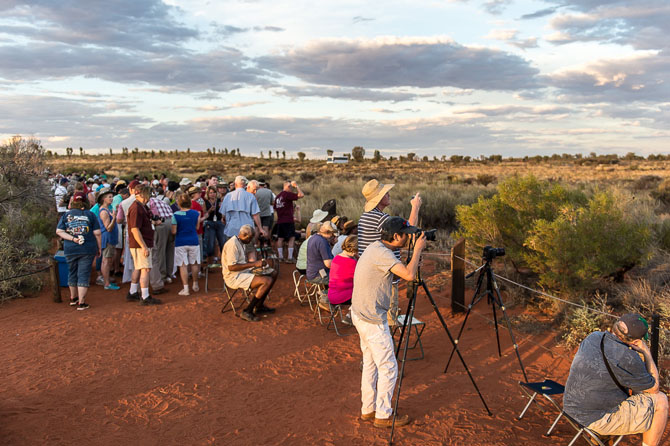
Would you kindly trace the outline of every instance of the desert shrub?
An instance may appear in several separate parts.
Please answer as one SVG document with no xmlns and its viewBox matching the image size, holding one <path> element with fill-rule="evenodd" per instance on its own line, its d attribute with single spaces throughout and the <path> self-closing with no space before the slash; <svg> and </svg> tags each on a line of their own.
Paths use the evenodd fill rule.
<svg viewBox="0 0 670 446">
<path fill-rule="evenodd" d="M 569 190 L 559 184 L 544 183 L 533 176 L 520 177 L 516 176 L 508 179 L 498 185 L 497 193 L 489 198 L 482 196 L 472 206 L 464 205 L 458 206 L 456 210 L 460 229 L 456 237 L 465 237 L 468 241 L 469 249 L 479 254 L 485 245 L 504 246 L 511 261 L 519 266 L 525 263 L 524 256 L 530 253 L 530 249 L 526 246 L 526 241 L 537 220 L 553 221 L 566 206 L 574 206 L 586 202 L 586 194 L 577 190 Z"/>
<path fill-rule="evenodd" d="M 476 179 L 478 183 L 484 186 L 486 186 L 492 183 L 496 182 L 497 178 L 495 175 L 489 174 L 478 174 Z"/>
<path fill-rule="evenodd" d="M 604 313 L 611 313 L 611 308 L 607 302 L 607 295 L 596 293 L 591 302 L 580 301 L 580 305 L 586 305 L 592 308 L 594 307 L 601 312 L 592 311 L 585 308 L 571 306 L 565 309 L 564 316 L 561 327 L 563 333 L 562 340 L 568 348 L 572 348 L 580 344 L 584 338 L 594 331 L 605 328 L 614 321 Z"/>
<path fill-rule="evenodd" d="M 43 255 L 48 252 L 50 243 L 48 238 L 44 234 L 36 233 L 28 239 L 27 243 L 37 255 Z"/>
<path fill-rule="evenodd" d="M 665 206 L 670 206 L 670 179 L 666 179 L 659 184 L 655 189 L 651 191 L 650 195 L 654 198 L 658 200 Z"/>
<path fill-rule="evenodd" d="M 314 181 L 317 177 L 315 173 L 311 172 L 304 172 L 300 173 L 299 178 L 301 183 L 308 183 Z"/>
<path fill-rule="evenodd" d="M 656 241 L 659 248 L 664 250 L 670 252 L 670 219 L 665 218 L 659 221 L 654 227 L 654 237 Z"/>
<path fill-rule="evenodd" d="M 554 220 L 538 219 L 531 230 L 525 244 L 529 249 L 524 253 L 524 257 L 529 266 L 539 274 L 541 284 L 553 289 L 571 292 L 596 289 L 599 279 L 609 276 L 619 278 L 629 269 L 649 258 L 651 243 L 651 228 L 648 222 L 628 212 L 625 200 L 621 200 L 612 193 L 601 192 L 594 195 L 585 207 L 566 208 Z"/>
<path fill-rule="evenodd" d="M 634 182 L 633 187 L 636 190 L 648 190 L 657 187 L 662 180 L 662 178 L 658 176 L 654 175 L 643 175 Z"/>
</svg>

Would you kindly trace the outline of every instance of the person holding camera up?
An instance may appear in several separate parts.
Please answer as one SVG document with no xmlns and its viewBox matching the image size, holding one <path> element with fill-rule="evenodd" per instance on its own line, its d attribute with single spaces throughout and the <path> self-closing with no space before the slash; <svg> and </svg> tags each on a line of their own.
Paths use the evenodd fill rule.
<svg viewBox="0 0 670 446">
<path fill-rule="evenodd" d="M 295 227 L 293 215 L 293 203 L 297 200 L 304 197 L 304 193 L 300 189 L 295 181 L 286 181 L 283 185 L 283 190 L 276 197 L 274 203 L 274 207 L 277 213 L 277 247 L 279 259 L 288 263 L 295 263 L 293 255 L 294 251 L 295 233 Z M 286 261 L 284 258 L 283 250 L 284 240 L 288 240 L 288 249 Z M 297 193 L 290 191 L 293 186 Z"/>
<path fill-rule="evenodd" d="M 149 185 L 139 184 L 135 187 L 135 200 L 129 207 L 126 220 L 128 225 L 130 253 L 132 257 L 134 268 L 132 272 L 130 289 L 127 300 L 140 300 L 141 305 L 153 305 L 163 303 L 158 299 L 153 298 L 149 293 L 150 272 L 152 265 L 151 249 L 154 244 L 154 225 L 162 224 L 160 220 L 153 217 L 147 205 L 149 201 L 151 191 Z"/>
<path fill-rule="evenodd" d="M 389 193 L 395 184 L 383 184 L 374 178 L 364 185 L 362 192 L 366 200 L 364 208 L 364 212 L 361 216 L 358 223 L 358 253 L 360 257 L 367 247 L 381 238 L 381 226 L 391 217 L 382 211 L 391 204 L 391 199 Z M 398 282 L 396 279 L 393 286 L 393 294 L 391 300 L 388 316 L 389 325 L 399 325 L 397 318 L 398 314 Z M 418 222 L 419 211 L 422 203 L 419 193 L 416 193 L 411 202 L 411 209 L 410 216 L 408 221 L 412 226 L 416 226 Z M 395 257 L 400 261 L 400 248 L 394 250 Z"/>
<path fill-rule="evenodd" d="M 394 352 L 394 344 L 389 328 L 387 314 L 392 305 L 393 285 L 393 276 L 412 282 L 416 277 L 421 255 L 426 245 L 425 234 L 416 235 L 413 257 L 406 266 L 397 258 L 395 251 L 406 245 L 411 234 L 419 234 L 421 230 L 413 226 L 406 220 L 400 217 L 390 217 L 381 225 L 380 240 L 374 242 L 367 247 L 359 259 L 355 268 L 351 310 L 352 321 L 359 334 L 363 360 L 361 387 L 362 402 L 361 419 L 365 421 L 373 421 L 376 427 L 392 427 L 392 398 L 397 378 L 398 367 Z M 408 425 L 410 421 L 408 416 L 396 416 L 396 426 Z"/>
</svg>

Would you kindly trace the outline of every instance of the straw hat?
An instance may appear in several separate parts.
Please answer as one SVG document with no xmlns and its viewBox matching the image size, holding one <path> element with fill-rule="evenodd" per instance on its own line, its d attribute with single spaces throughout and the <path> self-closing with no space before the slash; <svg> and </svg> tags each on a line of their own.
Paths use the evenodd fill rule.
<svg viewBox="0 0 670 446">
<path fill-rule="evenodd" d="M 395 184 L 381 184 L 377 179 L 372 179 L 365 184 L 362 190 L 362 194 L 365 196 L 366 202 L 364 207 L 364 211 L 368 212 L 374 209 L 379 203 L 389 190 L 393 188 Z"/>
<path fill-rule="evenodd" d="M 328 217 L 328 212 L 324 211 L 320 209 L 315 209 L 317 210 L 314 210 L 312 218 L 310 219 L 310 223 L 318 223 L 322 222 L 324 218 Z"/>
</svg>

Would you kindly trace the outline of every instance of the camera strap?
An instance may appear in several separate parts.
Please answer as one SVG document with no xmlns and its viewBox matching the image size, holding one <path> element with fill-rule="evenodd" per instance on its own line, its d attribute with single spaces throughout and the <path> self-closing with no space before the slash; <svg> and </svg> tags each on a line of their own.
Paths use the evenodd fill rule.
<svg viewBox="0 0 670 446">
<path fill-rule="evenodd" d="M 601 338 L 600 347 L 602 356 L 606 367 L 609 374 L 611 378 L 617 386 L 628 398 L 629 394 L 629 390 L 622 385 L 615 376 L 613 372 L 605 355 L 604 348 L 604 340 L 606 336 L 606 332 Z"/>
</svg>

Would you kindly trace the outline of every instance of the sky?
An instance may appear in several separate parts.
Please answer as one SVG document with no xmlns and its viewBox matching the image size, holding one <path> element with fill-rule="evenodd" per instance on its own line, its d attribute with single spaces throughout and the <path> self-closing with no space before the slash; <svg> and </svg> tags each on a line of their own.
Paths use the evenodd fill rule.
<svg viewBox="0 0 670 446">
<path fill-rule="evenodd" d="M 325 157 L 328 149 L 342 154 L 362 145 L 370 157 L 376 149 L 385 157 L 413 152 L 420 156 L 483 155 L 523 156 L 575 153 L 670 153 L 670 2 L 666 0 L 389 0 L 382 1 L 320 0 L 46 0 L 30 1 L 0 0 L 0 141 L 17 134 L 40 139 L 45 149 L 63 153 L 65 147 L 84 148 L 87 153 L 137 147 L 143 150 L 195 150 L 239 148 L 242 154 L 255 156 L 268 151 L 304 152 L 310 157 Z"/>
</svg>

